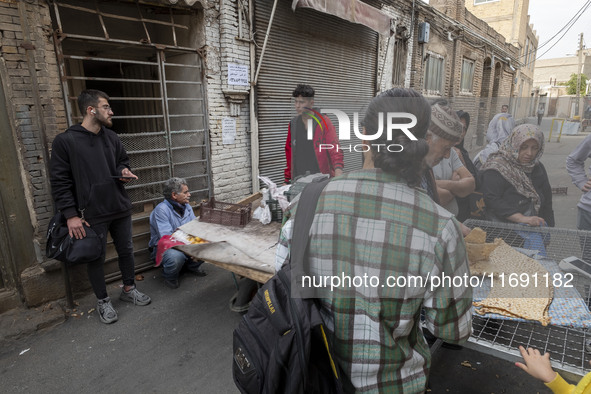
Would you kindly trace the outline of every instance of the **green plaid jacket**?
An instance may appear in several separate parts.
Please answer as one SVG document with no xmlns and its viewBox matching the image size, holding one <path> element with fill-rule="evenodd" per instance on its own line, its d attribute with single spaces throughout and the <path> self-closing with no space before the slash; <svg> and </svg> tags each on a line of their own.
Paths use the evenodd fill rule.
<svg viewBox="0 0 591 394">
<path fill-rule="evenodd" d="M 311 274 L 316 275 L 317 282 L 310 281 L 303 284 L 321 291 L 325 322 L 332 335 L 338 362 L 358 392 L 420 393 L 425 391 L 430 362 L 430 352 L 420 329 L 422 324 L 436 336 L 448 342 L 457 343 L 467 340 L 471 332 L 471 313 L 472 289 L 464 282 L 455 286 L 434 286 L 435 277 L 465 278 L 469 271 L 464 242 L 459 225 L 453 215 L 435 203 L 421 190 L 408 187 L 401 178 L 376 170 L 360 170 L 334 179 L 325 188 L 319 200 L 310 232 L 309 257 Z M 277 269 L 288 260 L 293 220 L 289 219 L 283 226 L 276 256 Z M 296 204 L 288 214 L 295 215 L 300 208 Z M 330 288 L 337 281 L 333 278 L 341 278 L 341 286 Z M 390 278 L 406 278 L 406 283 L 396 281 Z M 409 277 L 414 277 L 415 281 L 411 284 Z M 319 290 L 317 284 L 326 284 Z"/>
</svg>

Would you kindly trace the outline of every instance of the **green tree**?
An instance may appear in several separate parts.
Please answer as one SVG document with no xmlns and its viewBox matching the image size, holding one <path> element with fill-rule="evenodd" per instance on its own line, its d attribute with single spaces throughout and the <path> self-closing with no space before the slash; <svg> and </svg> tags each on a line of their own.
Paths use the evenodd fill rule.
<svg viewBox="0 0 591 394">
<path fill-rule="evenodd" d="M 570 78 L 568 82 L 566 83 L 567 89 L 567 94 L 576 95 L 577 85 L 577 74 L 573 73 Z M 583 95 L 585 94 L 585 90 L 587 79 L 587 78 L 585 74 L 581 74 L 580 90 L 580 94 Z"/>
</svg>

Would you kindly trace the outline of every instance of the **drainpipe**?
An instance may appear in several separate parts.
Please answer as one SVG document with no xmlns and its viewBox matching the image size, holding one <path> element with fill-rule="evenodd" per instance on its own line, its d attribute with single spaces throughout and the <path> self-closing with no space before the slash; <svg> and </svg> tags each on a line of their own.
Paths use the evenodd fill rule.
<svg viewBox="0 0 591 394">
<path fill-rule="evenodd" d="M 249 26 L 250 50 L 249 54 L 250 60 L 250 78 L 251 84 L 249 94 L 250 120 L 250 128 L 251 134 L 250 138 L 251 146 L 251 171 L 252 193 L 258 192 L 259 188 L 259 182 L 258 178 L 259 172 L 259 135 L 257 114 L 255 105 L 256 95 L 255 89 L 257 84 L 254 81 L 255 76 L 256 58 L 255 60 L 256 50 L 254 42 L 253 31 L 254 15 L 253 0 L 249 0 Z"/>
</svg>

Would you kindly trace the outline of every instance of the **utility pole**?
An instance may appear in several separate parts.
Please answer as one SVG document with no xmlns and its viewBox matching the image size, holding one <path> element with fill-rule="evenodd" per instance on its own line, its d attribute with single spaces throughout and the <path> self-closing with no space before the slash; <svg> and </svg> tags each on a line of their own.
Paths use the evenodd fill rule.
<svg viewBox="0 0 591 394">
<path fill-rule="evenodd" d="M 577 81 L 576 102 L 575 109 L 575 113 L 578 117 L 580 114 L 580 99 L 581 77 L 581 69 L 583 53 L 583 33 L 580 33 L 579 47 L 578 56 Z"/>
</svg>

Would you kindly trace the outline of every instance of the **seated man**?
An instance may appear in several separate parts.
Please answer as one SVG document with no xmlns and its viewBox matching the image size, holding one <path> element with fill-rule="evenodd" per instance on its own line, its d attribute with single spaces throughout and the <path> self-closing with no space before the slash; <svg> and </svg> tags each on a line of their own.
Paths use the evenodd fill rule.
<svg viewBox="0 0 591 394">
<path fill-rule="evenodd" d="M 475 179 L 462 160 L 461 154 L 455 148 L 450 150 L 449 156 L 445 155 L 443 159 L 436 165 L 432 168 L 434 175 L 438 194 L 441 205 L 457 217 L 459 212 L 459 206 L 457 198 L 465 197 L 475 190 Z M 459 144 L 463 142 L 467 129 L 461 118 L 459 120 L 462 125 L 462 132 Z"/>
<path fill-rule="evenodd" d="M 437 165 L 445 159 L 449 159 L 453 152 L 454 157 L 461 166 L 461 162 L 452 148 L 463 138 L 463 126 L 457 114 L 446 105 L 442 103 L 436 103 L 432 106 L 431 123 L 424 138 L 428 144 L 429 150 L 425 158 L 427 169 L 422 177 L 421 186 L 435 202 L 445 207 L 457 196 L 462 197 L 467 195 L 474 190 L 474 179 L 465 167 L 461 167 L 465 171 L 460 171 L 461 174 L 453 174 L 458 169 L 452 169 L 448 161 L 448 170 L 452 174 L 448 181 L 436 181 L 434 170 Z M 470 229 L 462 224 L 460 224 L 464 236 L 468 234 Z"/>
<path fill-rule="evenodd" d="M 152 256 L 155 257 L 158 243 L 161 237 L 172 234 L 177 228 L 195 218 L 192 207 L 189 204 L 190 193 L 185 179 L 174 177 L 165 182 L 163 192 L 165 200 L 156 206 L 154 210 L 150 215 L 150 226 L 151 236 L 148 247 L 152 248 Z M 197 276 L 206 276 L 206 272 L 199 268 L 203 261 L 196 261 L 182 252 L 172 248 L 165 251 L 162 258 L 163 276 L 168 287 L 175 289 L 179 287 L 179 282 L 178 280 L 181 269 L 186 266 L 189 272 Z"/>
</svg>

